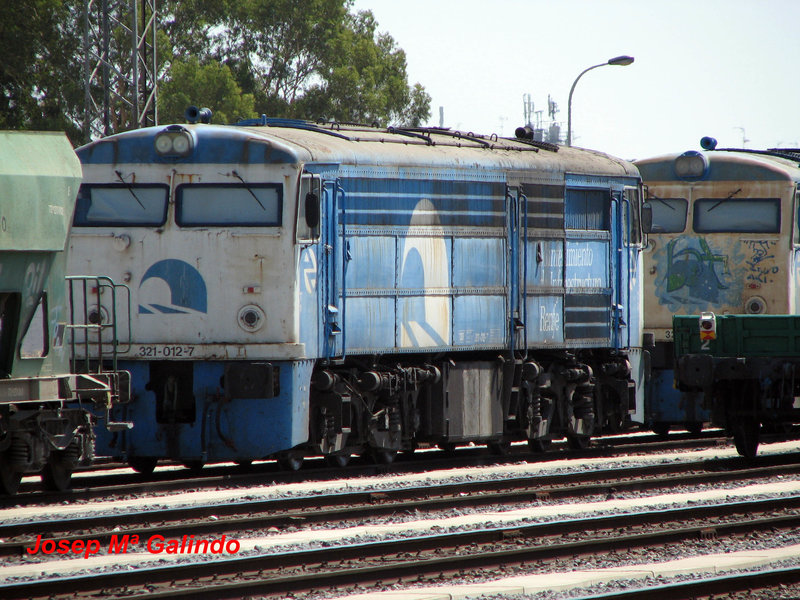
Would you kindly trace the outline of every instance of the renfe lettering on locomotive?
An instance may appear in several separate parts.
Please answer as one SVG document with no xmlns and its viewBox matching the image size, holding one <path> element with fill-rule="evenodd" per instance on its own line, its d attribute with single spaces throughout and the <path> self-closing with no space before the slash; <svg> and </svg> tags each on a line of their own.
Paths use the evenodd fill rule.
<svg viewBox="0 0 800 600">
<path fill-rule="evenodd" d="M 560 330 L 561 317 L 560 313 L 556 311 L 548 311 L 545 306 L 540 306 L 539 325 L 540 331 L 545 332 L 554 332 Z"/>
</svg>

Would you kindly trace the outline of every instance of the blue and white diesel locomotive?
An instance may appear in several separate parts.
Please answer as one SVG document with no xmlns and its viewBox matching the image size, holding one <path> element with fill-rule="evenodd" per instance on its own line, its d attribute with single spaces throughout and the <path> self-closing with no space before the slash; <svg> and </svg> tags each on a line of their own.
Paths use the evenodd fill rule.
<svg viewBox="0 0 800 600">
<path fill-rule="evenodd" d="M 159 458 L 173 458 L 190 465 L 277 457 L 284 466 L 297 469 L 305 455 L 323 455 L 334 464 L 344 464 L 352 454 L 370 454 L 381 462 L 417 447 L 479 442 L 502 452 L 511 441 L 527 439 L 535 450 L 563 436 L 580 447 L 595 433 L 641 420 L 642 384 L 641 181 L 632 164 L 597 152 L 533 142 L 520 130 L 518 140 L 479 136 L 442 129 L 401 129 L 262 118 L 229 127 L 198 123 L 135 130 L 101 139 L 77 150 L 85 171 L 72 233 L 71 272 L 103 272 L 131 287 L 132 303 L 130 350 L 120 365 L 132 373 L 132 396 L 116 419 L 134 422 L 134 429 L 101 438 L 105 454 L 126 458 L 137 470 L 151 470 Z M 99 320 L 109 308 L 96 306 Z M 186 111 L 196 122 L 198 110 Z"/>
</svg>

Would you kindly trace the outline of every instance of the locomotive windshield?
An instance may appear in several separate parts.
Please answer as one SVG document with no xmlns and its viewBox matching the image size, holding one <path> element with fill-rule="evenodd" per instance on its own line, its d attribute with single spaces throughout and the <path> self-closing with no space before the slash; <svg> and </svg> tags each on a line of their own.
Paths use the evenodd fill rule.
<svg viewBox="0 0 800 600">
<path fill-rule="evenodd" d="M 649 199 L 652 212 L 652 226 L 651 231 L 654 233 L 676 233 L 683 232 L 686 226 L 688 201 L 686 199 L 680 198 L 657 198 L 651 196 Z"/>
<path fill-rule="evenodd" d="M 82 185 L 79 191 L 74 220 L 74 226 L 88 226 L 92 227 L 121 225 L 136 226 L 160 226 L 166 222 L 169 189 L 166 185 L 144 184 L 112 184 L 108 185 Z"/>
<path fill-rule="evenodd" d="M 182 226 L 281 226 L 282 186 L 275 184 L 241 184 L 229 185 L 184 184 L 176 189 L 176 222 Z"/>
<path fill-rule="evenodd" d="M 731 232 L 754 233 L 780 233 L 780 198 L 755 198 L 739 199 L 717 198 L 702 198 L 695 201 L 694 209 L 694 231 L 700 233 L 716 233 Z"/>
</svg>

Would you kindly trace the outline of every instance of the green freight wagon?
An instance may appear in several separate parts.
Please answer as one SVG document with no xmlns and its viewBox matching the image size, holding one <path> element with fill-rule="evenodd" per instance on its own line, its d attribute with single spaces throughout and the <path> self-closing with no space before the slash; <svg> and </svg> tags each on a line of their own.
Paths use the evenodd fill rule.
<svg viewBox="0 0 800 600">
<path fill-rule="evenodd" d="M 713 424 L 723 428 L 732 436 L 741 455 L 751 457 L 756 454 L 761 431 L 785 431 L 792 425 L 800 422 L 800 315 L 717 315 L 713 313 L 703 313 L 698 316 L 673 316 L 673 329 L 676 366 L 675 375 L 677 388 L 687 394 L 702 394 L 707 408 L 711 410 Z"/>
<path fill-rule="evenodd" d="M 91 324 L 89 318 L 75 320 L 76 310 L 69 301 L 70 294 L 65 274 L 69 232 L 82 173 L 80 163 L 64 134 L 36 132 L 2 131 L 0 135 L 0 493 L 11 494 L 16 492 L 23 474 L 40 472 L 47 487 L 60 490 L 68 487 L 72 472 L 78 465 L 90 463 L 93 457 L 95 413 L 102 415 L 112 403 L 119 400 L 119 377 L 115 372 L 104 373 L 101 364 L 94 365 L 92 371 L 77 375 L 70 359 L 75 323 L 82 321 L 82 342 L 87 343 L 95 332 L 98 340 L 109 337 L 104 323 Z M 72 283 L 86 287 L 89 280 L 98 292 L 112 284 L 103 278 L 78 278 Z M 84 306 L 77 312 L 89 316 L 89 306 Z"/>
</svg>

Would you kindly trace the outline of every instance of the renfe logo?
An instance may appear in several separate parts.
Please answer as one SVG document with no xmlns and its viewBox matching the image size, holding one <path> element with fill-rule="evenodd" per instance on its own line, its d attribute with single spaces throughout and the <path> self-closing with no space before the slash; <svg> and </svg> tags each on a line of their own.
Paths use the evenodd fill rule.
<svg viewBox="0 0 800 600">
<path fill-rule="evenodd" d="M 192 265 L 177 259 L 167 259 L 155 263 L 149 267 L 143 277 L 139 287 L 139 314 L 152 314 L 156 313 L 171 314 L 187 314 L 195 312 L 207 313 L 207 290 L 205 282 L 199 272 Z"/>
</svg>

